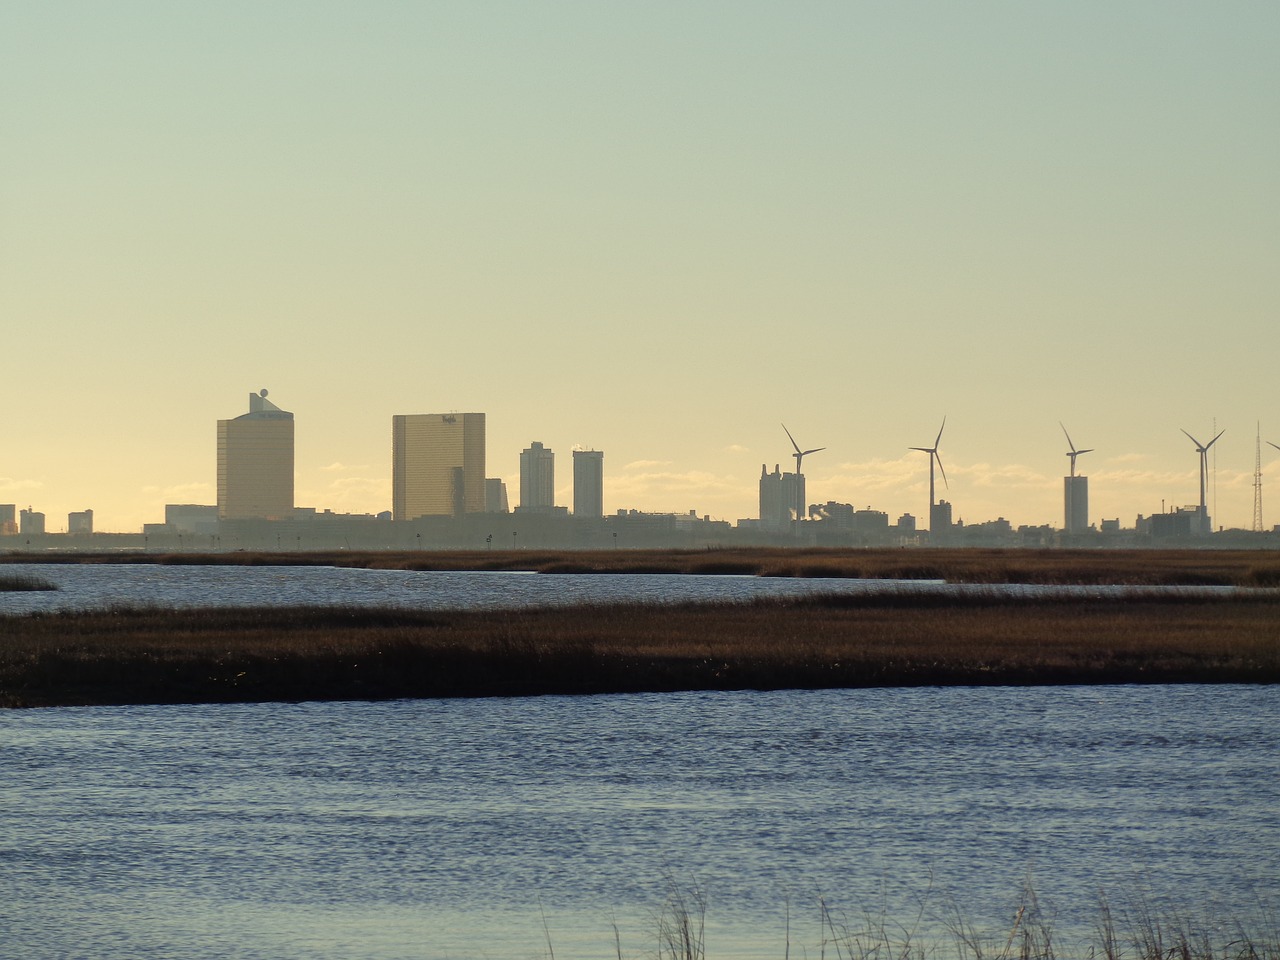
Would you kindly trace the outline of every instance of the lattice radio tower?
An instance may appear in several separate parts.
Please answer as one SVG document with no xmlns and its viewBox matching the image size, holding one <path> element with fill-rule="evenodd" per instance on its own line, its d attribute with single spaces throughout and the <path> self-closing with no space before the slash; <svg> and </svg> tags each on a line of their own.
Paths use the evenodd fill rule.
<svg viewBox="0 0 1280 960">
<path fill-rule="evenodd" d="M 1253 531 L 1259 533 L 1263 532 L 1262 503 L 1261 441 L 1260 436 L 1260 423 L 1258 421 L 1256 437 L 1254 485 Z"/>
</svg>

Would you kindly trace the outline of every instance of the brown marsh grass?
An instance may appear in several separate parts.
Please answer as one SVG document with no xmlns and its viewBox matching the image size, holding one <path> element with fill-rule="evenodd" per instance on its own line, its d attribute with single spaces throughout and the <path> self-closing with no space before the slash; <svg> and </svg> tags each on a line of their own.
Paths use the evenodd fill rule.
<svg viewBox="0 0 1280 960">
<path fill-rule="evenodd" d="M 1280 552 L 1252 550 L 948 549 L 831 549 L 745 548 L 741 549 L 574 551 L 538 550 L 492 551 L 384 551 L 180 553 L 172 554 L 11 554 L 0 558 L 0 562 L 209 564 L 364 567 L 381 569 L 527 571 L 550 573 L 644 573 L 927 580 L 969 583 L 1280 586 Z"/>
<path fill-rule="evenodd" d="M 1018 599 L 983 594 L 954 597 L 919 595 L 830 596 L 740 604 L 606 605 L 512 611 L 427 612 L 407 610 L 296 608 L 69 612 L 0 617 L 0 704 L 8 706 L 577 694 L 705 689 L 766 689 L 882 686 L 1187 682 L 1280 682 L 1280 597 L 1270 594 L 1205 597 L 1135 593 L 1120 598 Z"/>
</svg>

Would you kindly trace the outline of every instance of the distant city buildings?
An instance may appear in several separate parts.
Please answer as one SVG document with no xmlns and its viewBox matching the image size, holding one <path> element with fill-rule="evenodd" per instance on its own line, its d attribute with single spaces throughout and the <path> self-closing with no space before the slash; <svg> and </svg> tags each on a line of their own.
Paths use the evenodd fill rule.
<svg viewBox="0 0 1280 960">
<path fill-rule="evenodd" d="M 73 535 L 92 535 L 94 531 L 93 526 L 93 512 L 91 508 L 83 511 L 72 512 L 68 514 L 67 533 Z"/>
<path fill-rule="evenodd" d="M 591 450 L 573 450 L 573 512 L 575 516 L 583 518 L 601 518 L 603 514 L 603 452 Z"/>
<path fill-rule="evenodd" d="M 527 513 L 552 513 L 555 504 L 554 467 L 554 453 L 540 442 L 535 441 L 520 454 L 520 496 L 519 511 Z"/>
<path fill-rule="evenodd" d="M 392 517 L 396 520 L 412 520 L 420 517 L 441 516 L 457 517 L 487 511 L 485 464 L 485 413 L 449 413 L 393 416 L 392 432 L 393 488 Z"/>
<path fill-rule="evenodd" d="M 250 412 L 229 420 L 219 420 L 217 424 L 217 504 L 219 518 L 225 520 L 257 519 L 264 520 L 280 520 L 290 518 L 294 508 L 294 414 L 282 410 L 267 399 L 267 390 L 256 394 L 250 394 Z"/>
<path fill-rule="evenodd" d="M 0 504 L 0 536 L 15 535 L 19 534 L 19 528 L 17 522 L 16 504 Z"/>
</svg>

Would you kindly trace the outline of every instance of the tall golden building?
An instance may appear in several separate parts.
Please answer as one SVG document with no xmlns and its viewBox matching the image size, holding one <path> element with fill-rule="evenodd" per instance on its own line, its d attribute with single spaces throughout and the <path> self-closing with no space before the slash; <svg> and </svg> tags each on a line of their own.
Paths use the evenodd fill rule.
<svg viewBox="0 0 1280 960">
<path fill-rule="evenodd" d="M 485 511 L 485 414 L 480 413 L 393 415 L 393 520 L 409 520 L 424 516 L 458 516 Z"/>
<path fill-rule="evenodd" d="M 218 421 L 217 474 L 218 519 L 260 519 L 277 520 L 291 517 L 294 509 L 294 429 L 293 414 L 282 410 L 267 399 L 267 391 L 263 390 L 258 394 L 250 394 L 250 412 L 234 419 Z"/>
</svg>

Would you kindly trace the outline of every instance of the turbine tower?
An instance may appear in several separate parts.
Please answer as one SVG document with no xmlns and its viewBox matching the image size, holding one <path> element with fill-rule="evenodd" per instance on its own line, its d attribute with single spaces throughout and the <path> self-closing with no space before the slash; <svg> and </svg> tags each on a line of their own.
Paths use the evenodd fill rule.
<svg viewBox="0 0 1280 960">
<path fill-rule="evenodd" d="M 1208 451 L 1226 430 L 1219 431 L 1208 444 L 1203 444 L 1183 428 L 1182 432 L 1193 442 L 1199 455 L 1200 467 L 1199 492 L 1199 515 L 1202 534 L 1207 534 L 1211 532 L 1210 521 L 1207 515 L 1206 498 L 1206 483 L 1208 467 L 1207 458 Z"/>
<path fill-rule="evenodd" d="M 1084 449 L 1076 449 L 1064 425 L 1060 420 L 1060 425 L 1066 437 L 1070 449 L 1067 455 L 1070 459 L 1070 475 L 1064 478 L 1064 532 L 1069 535 L 1085 534 L 1089 530 L 1088 517 L 1088 478 L 1076 475 L 1076 460 L 1078 456 L 1092 451 L 1092 448 Z"/>
<path fill-rule="evenodd" d="M 783 428 L 792 444 L 795 451 L 793 455 L 796 461 L 796 512 L 795 516 L 797 533 L 799 529 L 799 524 L 804 512 L 803 502 L 804 498 L 804 493 L 802 477 L 802 466 L 803 458 L 807 455 L 825 450 L 825 447 L 806 450 L 802 451 L 786 427 L 782 424 Z"/>
<path fill-rule="evenodd" d="M 935 503 L 935 481 L 934 466 L 935 462 L 948 489 L 949 485 L 940 458 L 938 451 L 942 433 L 945 428 L 946 418 L 945 416 L 933 446 L 929 448 L 912 447 L 908 449 L 926 453 L 930 455 L 930 515 L 931 519 Z"/>
<path fill-rule="evenodd" d="M 1065 427 L 1060 420 L 1060 425 L 1068 442 L 1070 450 L 1066 455 L 1070 458 L 1070 477 L 1076 477 L 1076 458 L 1080 455 L 1090 452 L 1093 452 L 1094 448 L 1090 448 L 1079 450 L 1075 448 Z"/>
</svg>

